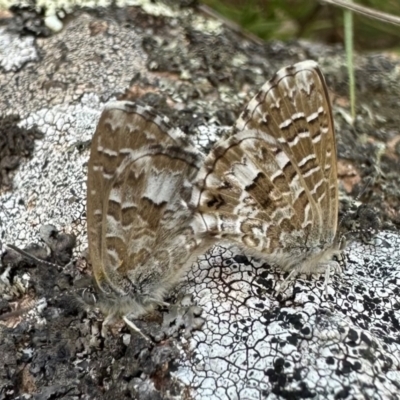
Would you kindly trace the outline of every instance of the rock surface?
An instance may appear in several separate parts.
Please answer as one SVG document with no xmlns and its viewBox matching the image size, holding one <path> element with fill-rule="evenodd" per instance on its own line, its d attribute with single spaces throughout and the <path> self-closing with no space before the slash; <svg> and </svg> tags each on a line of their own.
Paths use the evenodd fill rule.
<svg viewBox="0 0 400 400">
<path fill-rule="evenodd" d="M 191 8 L 158 8 L 150 3 L 145 7 L 133 7 L 77 10 L 63 21 L 63 29 L 57 34 L 41 35 L 21 28 L 30 18 L 4 18 L 0 30 L 0 237 L 3 254 L 0 275 L 0 355 L 0 399 L 64 399 L 73 398 L 96 399 L 202 399 L 397 398 L 400 365 L 400 271 L 399 236 L 396 230 L 400 225 L 399 133 L 400 63 L 395 57 L 382 55 L 356 56 L 356 69 L 359 117 L 352 128 L 346 121 L 348 110 L 345 57 L 342 49 L 304 42 L 256 44 Z M 347 247 L 345 274 L 333 277 L 328 299 L 324 299 L 323 278 L 301 279 L 277 297 L 274 291 L 284 278 L 276 268 L 247 257 L 233 248 L 217 247 L 199 259 L 171 299 L 171 304 L 183 293 L 193 294 L 193 301 L 202 308 L 203 327 L 199 330 L 190 329 L 198 323 L 196 315 L 179 316 L 176 305 L 136 323 L 143 331 L 157 340 L 151 346 L 124 326 L 116 324 L 107 338 L 101 338 L 101 316 L 85 310 L 73 295 L 81 279 L 91 274 L 82 256 L 86 246 L 85 198 L 88 146 L 104 103 L 115 98 L 136 100 L 154 107 L 187 133 L 205 151 L 231 125 L 251 96 L 280 67 L 310 58 L 319 62 L 332 94 L 338 146 L 339 168 L 343 210 L 365 185 L 367 176 L 374 177 L 360 199 L 376 209 L 383 226 L 368 245 L 358 240 Z M 49 248 L 29 246 L 32 254 L 64 266 L 61 270 L 48 264 L 35 265 L 5 249 L 7 242 L 23 248 L 45 240 Z M 360 214 L 357 227 L 366 225 L 376 216 L 372 212 Z"/>
</svg>

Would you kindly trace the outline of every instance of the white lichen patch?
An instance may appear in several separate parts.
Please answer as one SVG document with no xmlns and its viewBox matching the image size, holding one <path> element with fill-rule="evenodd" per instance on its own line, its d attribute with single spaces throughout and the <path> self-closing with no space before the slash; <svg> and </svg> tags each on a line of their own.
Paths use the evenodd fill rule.
<svg viewBox="0 0 400 400">
<path fill-rule="evenodd" d="M 193 28 L 201 32 L 216 35 L 222 34 L 223 29 L 223 25 L 222 22 L 216 19 L 207 19 L 199 15 L 195 15 L 192 19 L 192 24 Z"/>
<path fill-rule="evenodd" d="M 84 217 L 85 211 L 86 187 L 86 164 L 89 152 L 89 144 L 97 123 L 100 112 L 103 106 L 96 95 L 84 95 L 80 104 L 76 105 L 62 105 L 39 110 L 20 122 L 20 126 L 28 129 L 35 126 L 44 134 L 43 138 L 35 142 L 35 150 L 34 157 L 22 163 L 14 178 L 14 188 L 12 192 L 7 192 L 0 195 L 0 205 L 1 234 L 4 242 L 23 247 L 29 242 L 37 239 L 40 226 L 44 224 L 53 224 L 58 228 L 68 233 L 72 232 L 78 236 L 78 244 L 86 241 L 84 234 L 86 221 Z"/>
<path fill-rule="evenodd" d="M 354 243 L 346 250 L 347 265 L 342 275 L 333 277 L 327 301 L 324 297 L 323 278 L 309 280 L 304 277 L 287 290 L 279 301 L 273 292 L 283 277 L 274 269 L 258 260 L 235 258 L 239 250 L 216 247 L 195 264 L 185 289 L 194 296 L 195 302 L 203 308 L 204 325 L 201 331 L 195 331 L 185 351 L 186 359 L 176 376 L 193 389 L 192 394 L 194 399 L 276 399 L 289 394 L 298 398 L 316 398 L 333 399 L 346 392 L 354 398 L 373 398 L 377 392 L 381 398 L 388 398 L 395 392 L 400 376 L 400 345 L 397 339 L 397 329 L 400 318 L 400 295 L 398 290 L 400 281 L 400 236 L 393 233 L 383 232 L 376 237 L 374 246 Z"/>
<path fill-rule="evenodd" d="M 205 148 L 211 144 L 209 143 L 215 143 L 221 135 L 221 132 L 225 132 L 229 131 L 232 127 L 219 127 L 215 125 L 205 126 L 198 126 L 196 132 L 196 143 L 200 149 Z"/>
<path fill-rule="evenodd" d="M 45 25 L 54 32 L 59 32 L 62 30 L 63 26 L 62 22 L 60 20 L 57 16 L 58 15 L 52 14 L 54 15 L 48 15 L 44 20 Z"/>
<path fill-rule="evenodd" d="M 34 45 L 34 38 L 29 36 L 21 36 L 11 32 L 7 32 L 5 28 L 0 28 L 0 67 L 4 69 L 6 72 L 15 71 L 22 67 L 25 64 L 30 61 L 34 61 L 38 59 L 37 51 Z"/>
<path fill-rule="evenodd" d="M 167 5 L 161 2 L 156 2 L 149 0 L 117 0 L 115 4 L 119 7 L 134 6 L 140 6 L 144 11 L 150 15 L 159 16 L 172 17 L 183 16 L 182 11 L 178 7 L 175 11 Z"/>
<path fill-rule="evenodd" d="M 172 17 L 182 15 L 182 12 L 178 9 L 175 11 L 166 5 L 162 3 L 149 0 L 119 0 L 115 1 L 109 0 L 36 0 L 35 5 L 36 11 L 45 10 L 45 15 L 48 16 L 54 15 L 59 11 L 64 11 L 68 13 L 79 7 L 94 8 L 108 7 L 114 4 L 118 7 L 139 6 L 149 14 L 157 16 L 163 16 Z M 8 10 L 11 6 L 32 7 L 32 1 L 26 0 L 0 0 L 0 10 Z"/>
<path fill-rule="evenodd" d="M 112 4 L 112 0 L 36 0 L 34 3 L 36 10 L 39 11 L 42 9 L 46 11 L 45 12 L 46 16 L 53 15 L 58 11 L 62 10 L 68 13 L 72 11 L 77 7 L 86 7 L 90 8 L 101 7 L 107 7 Z M 0 10 L 8 10 L 12 6 L 27 7 L 32 8 L 33 2 L 29 0 L 0 0 Z"/>
</svg>

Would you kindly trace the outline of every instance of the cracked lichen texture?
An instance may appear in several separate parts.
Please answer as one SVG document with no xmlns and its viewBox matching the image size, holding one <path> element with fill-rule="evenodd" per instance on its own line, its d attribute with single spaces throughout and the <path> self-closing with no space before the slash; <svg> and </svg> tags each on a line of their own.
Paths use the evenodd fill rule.
<svg viewBox="0 0 400 400">
<path fill-rule="evenodd" d="M 147 71 L 144 66 L 145 56 L 140 44 L 140 38 L 134 30 L 121 28 L 109 20 L 106 35 L 90 35 L 88 31 L 97 21 L 86 15 L 82 15 L 69 24 L 63 33 L 48 39 L 27 40 L 9 32 L 1 31 L 0 42 L 13 44 L 10 48 L 1 47 L 1 64 L 4 70 L 0 77 L 1 96 L 0 115 L 19 115 L 21 128 L 37 127 L 45 135 L 43 139 L 36 141 L 36 156 L 22 165 L 14 179 L 14 191 L 1 194 L 0 218 L 2 222 L 3 241 L 21 245 L 23 241 L 32 239 L 42 223 L 54 223 L 59 227 L 74 228 L 75 222 L 83 227 L 82 217 L 84 213 L 86 186 L 86 169 L 87 151 L 79 152 L 79 144 L 91 139 L 104 101 L 125 90 L 136 73 L 146 75 Z M 118 51 L 123 43 L 130 43 L 130 52 Z M 31 62 L 19 68 L 28 61 L 38 61 L 34 56 L 41 53 L 42 62 Z M 68 40 L 72 35 L 75 40 Z"/>
<path fill-rule="evenodd" d="M 252 399 L 314 398 L 318 399 L 355 398 L 386 399 L 397 398 L 399 375 L 399 274 L 399 235 L 382 232 L 370 246 L 354 242 L 346 252 L 346 265 L 342 276 L 334 275 L 328 287 L 328 299 L 324 298 L 323 278 L 299 279 L 277 297 L 275 290 L 284 279 L 278 270 L 255 259 L 247 258 L 234 248 L 217 247 L 202 257 L 194 266 L 181 290 L 191 293 L 203 310 L 204 326 L 189 339 L 166 340 L 150 349 L 134 335 L 99 338 L 100 324 L 89 315 L 84 318 L 76 311 L 69 314 L 55 306 L 48 308 L 44 325 L 32 329 L 23 325 L 1 337 L 0 346 L 5 362 L 0 363 L 0 398 L 15 398 L 14 393 L 34 393 L 37 398 L 65 398 L 70 394 L 80 398 L 107 398 L 107 387 L 114 398 L 173 398 Z M 52 223 L 60 229 L 78 236 L 77 254 L 85 247 L 85 206 L 87 146 L 104 103 L 131 88 L 133 78 L 140 73 L 139 86 L 145 95 L 139 97 L 170 117 L 187 132 L 198 132 L 197 143 L 203 147 L 216 136 L 215 125 L 231 125 L 251 87 L 253 91 L 279 67 L 299 60 L 283 54 L 298 54 L 300 58 L 317 58 L 319 53 L 303 44 L 289 51 L 282 45 L 274 44 L 261 49 L 228 35 L 206 35 L 193 28 L 192 21 L 149 19 L 135 11 L 129 24 L 85 14 L 78 15 L 68 22 L 61 33 L 45 39 L 20 36 L 4 30 L 0 30 L 0 42 L 9 44 L 8 50 L 0 45 L 0 65 L 1 115 L 18 115 L 20 128 L 37 127 L 45 136 L 36 140 L 35 156 L 23 162 L 14 177 L 13 190 L 0 192 L 0 241 L 24 247 L 36 238 L 41 225 Z M 43 270 L 49 286 L 69 285 L 67 271 Z M 159 335 L 160 328 L 145 321 L 137 321 L 140 328 Z M 31 269 L 25 275 L 41 276 Z M 19 376 L 18 364 L 25 366 Z M 277 65 L 269 65 L 276 55 Z M 28 285 L 29 277 L 20 285 Z"/>
<path fill-rule="evenodd" d="M 13 47 L 6 49 L 1 47 L 0 60 L 8 68 L 0 76 L 0 87 L 3 99 L 0 103 L 0 114 L 18 114 L 23 118 L 27 117 L 30 112 L 48 109 L 57 104 L 68 104 L 78 102 L 85 93 L 96 94 L 101 97 L 104 101 L 121 92 L 127 88 L 133 76 L 138 73 L 147 74 L 145 63 L 146 56 L 141 45 L 141 38 L 137 31 L 127 27 L 119 27 L 117 23 L 110 20 L 101 22 L 87 15 L 83 14 L 70 22 L 60 34 L 45 39 L 37 38 L 34 43 L 25 39 L 16 37 L 11 39 L 9 34 L 2 36 L 1 41 L 7 40 L 14 43 Z M 36 52 L 40 54 L 41 62 L 30 62 L 13 74 L 7 73 L 26 62 L 26 53 L 35 54 L 32 45 L 36 47 Z M 130 51 L 119 51 L 126 43 L 130 43 Z M 20 40 L 20 46 L 15 43 Z M 7 61 L 12 58 L 15 62 Z"/>
<path fill-rule="evenodd" d="M 1 39 L 0 44 L 0 66 L 5 72 L 16 71 L 22 67 L 26 63 L 30 61 L 38 61 L 38 54 L 34 45 L 34 38 L 29 36 L 21 38 L 13 33 L 7 32 L 5 28 L 0 28 L 0 35 Z"/>
<path fill-rule="evenodd" d="M 82 142 L 90 140 L 96 125 L 102 105 L 96 95 L 84 95 L 79 105 L 58 105 L 51 108 L 44 108 L 32 113 L 18 124 L 22 127 L 28 128 L 35 126 L 45 134 L 44 139 L 36 140 L 35 157 L 23 163 L 14 178 L 14 190 L 3 194 L 0 198 L 2 206 L 0 210 L 0 218 L 3 222 L 2 227 L 4 241 L 22 246 L 28 242 L 33 241 L 41 225 L 52 223 L 82 237 L 86 222 L 83 217 L 85 212 L 86 182 L 86 171 L 87 151 L 83 152 L 79 151 L 79 146 Z"/>
<path fill-rule="evenodd" d="M 329 297 L 325 299 L 323 286 L 324 278 L 308 280 L 304 276 L 284 291 L 278 301 L 274 291 L 283 279 L 276 269 L 254 259 L 247 259 L 235 248 L 216 247 L 202 258 L 192 269 L 186 291 L 194 294 L 194 301 L 203 308 L 206 321 L 201 331 L 194 332 L 185 351 L 191 356 L 176 374 L 194 389 L 193 397 L 197 399 L 245 399 L 314 398 L 323 399 L 354 398 L 385 399 L 396 398 L 400 376 L 399 310 L 400 306 L 400 235 L 382 231 L 369 246 L 354 242 L 345 252 L 346 266 L 342 275 L 333 277 L 328 289 Z"/>
</svg>

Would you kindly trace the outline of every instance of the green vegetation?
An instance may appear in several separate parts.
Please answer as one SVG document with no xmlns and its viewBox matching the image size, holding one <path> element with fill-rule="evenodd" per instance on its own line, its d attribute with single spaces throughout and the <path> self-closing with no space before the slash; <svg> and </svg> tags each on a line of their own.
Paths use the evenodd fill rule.
<svg viewBox="0 0 400 400">
<path fill-rule="evenodd" d="M 245 29 L 265 40 L 274 39 L 288 40 L 294 38 L 304 38 L 321 41 L 328 43 L 344 43 L 344 27 L 343 9 L 325 4 L 317 0 L 203 0 L 203 3 L 209 6 L 227 18 L 236 22 Z M 354 14 L 354 45 L 357 50 L 400 49 L 400 27 Z M 358 4 L 391 14 L 400 16 L 400 0 L 358 0 Z"/>
</svg>

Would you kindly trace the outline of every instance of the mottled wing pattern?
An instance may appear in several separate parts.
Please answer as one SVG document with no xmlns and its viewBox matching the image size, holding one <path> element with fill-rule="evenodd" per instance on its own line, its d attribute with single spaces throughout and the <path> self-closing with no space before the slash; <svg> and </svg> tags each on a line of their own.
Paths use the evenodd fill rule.
<svg viewBox="0 0 400 400">
<path fill-rule="evenodd" d="M 336 145 L 331 107 L 328 92 L 323 75 L 314 61 L 306 61 L 280 70 L 259 92 L 250 102 L 237 121 L 235 126 L 238 131 L 249 130 L 264 130 L 277 139 L 283 151 L 288 157 L 291 163 L 295 167 L 303 188 L 313 212 L 306 217 L 307 224 L 311 225 L 316 237 L 323 241 L 330 241 L 335 234 L 337 226 L 338 210 L 338 199 Z M 297 206 L 296 211 L 297 215 L 301 215 L 302 208 Z M 292 191 L 292 198 L 296 199 L 296 194 Z"/>
<path fill-rule="evenodd" d="M 329 259 L 337 250 L 333 248 L 337 226 L 338 200 L 336 170 L 336 149 L 333 122 L 329 97 L 323 76 L 315 62 L 305 61 L 280 70 L 258 93 L 249 103 L 237 121 L 232 135 L 216 144 L 199 172 L 191 202 L 197 212 L 194 224 L 197 233 L 233 241 L 289 269 L 299 264 L 299 271 L 310 272 Z"/>
<path fill-rule="evenodd" d="M 159 116 L 149 107 L 142 107 L 133 103 L 120 101 L 109 103 L 103 112 L 92 141 L 88 170 L 87 214 L 89 251 L 95 279 L 100 291 L 117 300 L 116 308 L 120 307 L 121 297 L 126 297 L 126 310 L 117 310 L 122 315 L 134 307 L 138 315 L 145 302 L 160 301 L 165 291 L 179 278 L 182 268 L 198 244 L 189 225 L 192 215 L 188 208 L 192 187 L 192 181 L 200 166 L 203 156 L 185 140 L 184 134 L 170 126 L 166 117 Z"/>
</svg>

